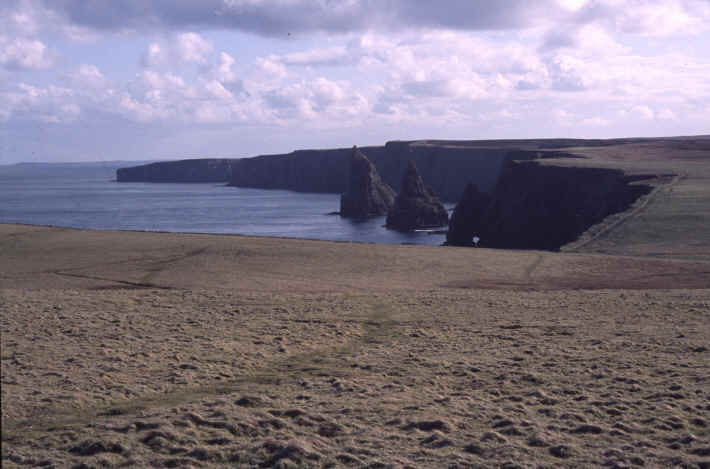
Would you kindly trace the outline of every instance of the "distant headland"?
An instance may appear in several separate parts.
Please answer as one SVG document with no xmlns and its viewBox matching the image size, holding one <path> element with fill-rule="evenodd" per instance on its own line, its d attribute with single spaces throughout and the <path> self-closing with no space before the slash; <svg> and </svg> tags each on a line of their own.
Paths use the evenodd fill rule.
<svg viewBox="0 0 710 469">
<path fill-rule="evenodd" d="M 670 163 L 710 154 L 710 136 L 691 137 L 599 139 L 443 140 L 391 141 L 382 146 L 359 147 L 360 151 L 371 161 L 383 182 L 399 193 L 402 177 L 410 162 L 416 165 L 424 182 L 445 202 L 460 202 L 449 228 L 449 245 L 471 245 L 474 236 L 486 247 L 557 250 L 576 241 L 590 228 L 601 223 L 608 217 L 631 209 L 637 201 L 678 176 L 677 166 Z M 198 159 L 162 162 L 117 169 L 117 182 L 218 182 L 233 186 L 266 189 L 281 189 L 305 192 L 345 193 L 349 190 L 352 148 L 299 150 L 286 154 L 265 155 L 238 159 Z M 472 187 L 481 195 L 472 202 Z"/>
</svg>

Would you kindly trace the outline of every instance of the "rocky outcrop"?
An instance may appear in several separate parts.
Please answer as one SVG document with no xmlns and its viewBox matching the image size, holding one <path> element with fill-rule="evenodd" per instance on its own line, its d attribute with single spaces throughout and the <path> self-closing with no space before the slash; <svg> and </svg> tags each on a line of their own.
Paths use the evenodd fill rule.
<svg viewBox="0 0 710 469">
<path fill-rule="evenodd" d="M 364 154 L 354 147 L 352 153 L 350 165 L 349 184 L 348 191 L 341 195 L 340 210 L 340 215 L 344 217 L 354 217 L 359 218 L 386 215 L 394 204 L 395 194 L 390 186 L 382 182 L 375 167 Z"/>
<path fill-rule="evenodd" d="M 403 231 L 409 231 L 419 228 L 428 228 L 444 226 L 448 221 L 448 215 L 446 210 L 439 200 L 433 193 L 431 189 L 425 186 L 414 162 L 410 161 L 402 181 L 401 186 L 393 207 L 388 214 L 386 222 L 387 227 Z"/>
<path fill-rule="evenodd" d="M 471 212 L 471 219 L 463 221 L 457 216 L 450 226 L 449 244 L 469 245 L 466 238 L 471 232 L 472 226 L 479 233 L 482 247 L 517 249 L 557 250 L 562 246 L 576 239 L 591 226 L 600 222 L 609 215 L 627 210 L 639 197 L 651 191 L 650 186 L 633 182 L 637 178 L 625 175 L 622 171 L 610 169 L 554 166 L 528 161 L 509 161 L 505 166 L 487 207 L 483 214 L 477 211 Z M 465 203 L 460 212 L 464 214 Z"/>
<path fill-rule="evenodd" d="M 481 192 L 475 184 L 469 183 L 466 187 L 462 196 L 455 208 L 450 219 L 447 235 L 446 244 L 450 245 L 465 246 L 470 246 L 474 244 L 472 240 L 474 236 L 480 236 L 486 228 L 486 222 L 485 217 L 491 201 L 491 197 L 488 194 Z"/>
<path fill-rule="evenodd" d="M 231 162 L 237 160 L 221 159 L 192 159 L 186 160 L 159 162 L 138 166 L 117 169 L 117 182 L 123 182 L 212 182 L 228 182 L 231 177 Z"/>
</svg>

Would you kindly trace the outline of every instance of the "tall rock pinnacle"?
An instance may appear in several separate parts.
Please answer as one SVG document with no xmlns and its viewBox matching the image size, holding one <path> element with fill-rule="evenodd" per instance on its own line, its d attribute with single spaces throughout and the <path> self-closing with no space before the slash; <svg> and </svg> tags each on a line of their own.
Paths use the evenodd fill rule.
<svg viewBox="0 0 710 469">
<path fill-rule="evenodd" d="M 410 161 L 403 179 L 400 192 L 395 200 L 394 206 L 389 212 L 387 218 L 387 228 L 408 231 L 419 228 L 427 228 L 445 226 L 448 222 L 448 213 L 437 197 L 425 185 L 414 163 Z"/>
<path fill-rule="evenodd" d="M 394 204 L 395 194 L 391 187 L 382 181 L 375 167 L 357 147 L 353 147 L 350 168 L 349 190 L 341 195 L 340 215 L 344 217 L 356 217 L 356 218 L 385 215 Z"/>
</svg>

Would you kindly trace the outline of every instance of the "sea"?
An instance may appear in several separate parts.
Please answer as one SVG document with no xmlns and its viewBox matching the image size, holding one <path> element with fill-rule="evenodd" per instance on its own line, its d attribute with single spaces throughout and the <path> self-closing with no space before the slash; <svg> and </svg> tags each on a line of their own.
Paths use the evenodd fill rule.
<svg viewBox="0 0 710 469">
<path fill-rule="evenodd" d="M 392 244 L 440 245 L 446 240 L 444 234 L 425 231 L 404 233 L 384 228 L 385 216 L 361 220 L 345 219 L 334 213 L 339 209 L 339 194 L 305 193 L 282 190 L 267 190 L 230 187 L 222 183 L 129 183 L 116 181 L 116 168 L 132 165 L 136 162 L 102 162 L 97 163 L 23 163 L 12 165 L 0 165 L 0 222 L 102 230 L 126 230 L 197 233 L 237 234 L 246 235 L 330 240 L 335 241 Z"/>
</svg>

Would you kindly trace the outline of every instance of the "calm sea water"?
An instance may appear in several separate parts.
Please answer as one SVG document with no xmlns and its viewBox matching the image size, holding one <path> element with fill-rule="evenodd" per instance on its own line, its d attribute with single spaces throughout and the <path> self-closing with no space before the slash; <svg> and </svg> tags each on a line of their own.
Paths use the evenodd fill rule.
<svg viewBox="0 0 710 469">
<path fill-rule="evenodd" d="M 305 193 L 277 190 L 264 190 L 228 187 L 222 184 L 115 183 L 116 164 L 102 164 L 40 164 L 0 166 L 0 222 L 59 226 L 79 228 L 239 234 L 395 244 L 403 243 L 439 245 L 446 239 L 444 235 L 418 232 L 402 233 L 383 228 L 384 216 L 357 222 L 329 214 L 339 209 L 339 195 Z"/>
</svg>

